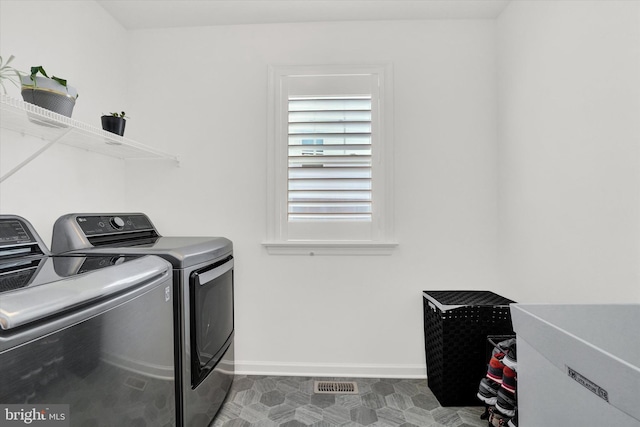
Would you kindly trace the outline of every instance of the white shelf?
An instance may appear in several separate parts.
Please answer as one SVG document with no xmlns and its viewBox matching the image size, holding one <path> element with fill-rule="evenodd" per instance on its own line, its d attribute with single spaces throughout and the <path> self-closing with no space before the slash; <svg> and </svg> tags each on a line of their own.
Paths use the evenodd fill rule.
<svg viewBox="0 0 640 427">
<path fill-rule="evenodd" d="M 23 101 L 2 94 L 0 101 L 0 125 L 3 129 L 7 129 L 25 135 L 30 135 L 43 139 L 49 143 L 41 152 L 53 143 L 59 143 L 122 159 L 161 159 L 170 160 L 178 164 L 177 156 L 169 154 L 137 142 L 72 119 Z M 34 156 L 21 164 L 20 168 L 36 157 Z M 1 181 L 16 170 L 2 177 Z"/>
</svg>

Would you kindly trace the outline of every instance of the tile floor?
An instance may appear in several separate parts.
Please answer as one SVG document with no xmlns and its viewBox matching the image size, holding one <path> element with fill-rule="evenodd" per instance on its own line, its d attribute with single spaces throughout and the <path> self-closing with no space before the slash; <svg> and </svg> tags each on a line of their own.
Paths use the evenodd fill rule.
<svg viewBox="0 0 640 427">
<path fill-rule="evenodd" d="M 362 426 L 385 427 L 486 427 L 488 422 L 479 419 L 484 407 L 441 407 L 437 400 L 428 387 L 426 379 L 317 378 L 303 377 L 246 376 L 236 376 L 228 396 L 212 425 L 214 427 L 305 427 L 358 427 Z M 313 394 L 314 380 L 356 381 L 360 394 L 345 394 L 339 395 Z"/>
</svg>

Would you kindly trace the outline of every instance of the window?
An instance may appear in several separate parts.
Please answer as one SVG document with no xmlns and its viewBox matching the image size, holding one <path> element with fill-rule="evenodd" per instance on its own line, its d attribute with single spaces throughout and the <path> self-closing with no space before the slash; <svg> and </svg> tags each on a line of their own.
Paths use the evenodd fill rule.
<svg viewBox="0 0 640 427">
<path fill-rule="evenodd" d="M 268 239 L 265 245 L 271 253 L 387 253 L 396 245 L 393 241 L 392 169 L 393 165 L 391 66 L 336 67 L 273 67 L 270 71 L 269 124 Z"/>
<path fill-rule="evenodd" d="M 371 95 L 364 96 L 296 97 L 288 97 L 288 221 L 372 221 L 371 134 Z"/>
</svg>

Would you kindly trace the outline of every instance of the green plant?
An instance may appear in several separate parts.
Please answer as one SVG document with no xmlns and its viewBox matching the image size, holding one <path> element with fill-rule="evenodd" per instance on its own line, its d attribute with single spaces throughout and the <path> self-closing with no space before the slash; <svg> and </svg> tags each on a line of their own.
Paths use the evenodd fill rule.
<svg viewBox="0 0 640 427">
<path fill-rule="evenodd" d="M 40 73 L 45 77 L 54 80 L 66 88 L 67 86 L 67 80 L 55 76 L 49 77 L 42 66 L 32 66 L 31 69 L 30 79 L 34 82 L 34 86 L 36 86 L 36 76 L 39 72 Z"/>
<path fill-rule="evenodd" d="M 5 94 L 7 93 L 5 85 L 5 81 L 10 82 L 19 88 L 20 86 L 20 81 L 22 73 L 20 71 L 9 65 L 13 61 L 14 57 L 12 54 L 5 63 L 0 55 L 0 84 Z"/>
<path fill-rule="evenodd" d="M 117 112 L 113 112 L 109 113 L 110 116 L 117 117 L 125 119 L 125 118 L 129 118 L 125 113 L 124 111 L 123 111 L 119 113 Z"/>
<path fill-rule="evenodd" d="M 69 92 L 70 87 L 67 84 L 67 80 L 62 78 L 57 77 L 55 76 L 49 77 L 46 72 L 42 66 L 31 66 L 31 74 L 29 75 L 30 79 L 33 83 L 32 85 L 23 83 L 22 84 L 23 87 L 29 87 L 37 88 L 37 80 L 36 78 L 38 73 L 42 74 L 42 76 L 48 79 L 52 80 L 56 82 L 62 86 Z M 79 96 L 73 88 L 73 92 L 75 95 L 74 99 L 77 99 Z"/>
</svg>

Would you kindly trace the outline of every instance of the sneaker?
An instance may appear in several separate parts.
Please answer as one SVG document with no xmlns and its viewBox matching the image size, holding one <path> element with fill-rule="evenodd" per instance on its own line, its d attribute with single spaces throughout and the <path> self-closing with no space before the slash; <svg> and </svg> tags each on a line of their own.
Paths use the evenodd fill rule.
<svg viewBox="0 0 640 427">
<path fill-rule="evenodd" d="M 505 366 L 502 362 L 502 358 L 504 357 L 504 353 L 497 353 L 496 355 L 492 356 L 488 365 L 487 374 L 486 372 L 486 377 L 494 381 L 499 384 L 501 384 L 503 380 L 503 370 Z"/>
<path fill-rule="evenodd" d="M 489 426 L 498 427 L 506 427 L 511 418 L 505 415 L 501 413 L 496 407 L 489 407 L 489 415 L 488 422 Z"/>
<path fill-rule="evenodd" d="M 511 338 L 497 343 L 493 350 L 494 354 L 497 352 L 505 353 L 505 355 L 508 351 L 511 345 L 515 345 L 516 341 L 516 338 Z"/>
<path fill-rule="evenodd" d="M 478 398 L 487 405 L 492 406 L 496 405 L 497 399 L 497 393 L 501 386 L 500 384 L 494 381 L 487 378 L 483 378 L 479 385 L 479 390 L 477 394 Z"/>
<path fill-rule="evenodd" d="M 506 416 L 511 417 L 515 416 L 515 409 L 517 404 L 515 394 L 508 391 L 502 387 L 498 391 L 496 405 L 495 404 L 496 409 Z"/>
<path fill-rule="evenodd" d="M 483 420 L 488 420 L 490 415 L 489 410 L 489 406 L 486 406 L 485 404 L 485 409 L 483 413 L 480 415 L 480 419 Z"/>
<path fill-rule="evenodd" d="M 516 393 L 517 385 L 517 374 L 514 370 L 507 366 L 505 366 L 503 372 L 503 380 L 501 386 L 505 390 L 514 394 Z"/>
<path fill-rule="evenodd" d="M 508 349 L 505 354 L 505 356 L 503 359 L 503 363 L 507 366 L 514 370 L 517 370 L 516 346 L 516 345 L 515 341 L 509 345 Z"/>
<path fill-rule="evenodd" d="M 509 421 L 507 425 L 509 427 L 518 427 L 518 418 L 517 407 L 516 410 L 514 417 L 510 420 Z"/>
</svg>

